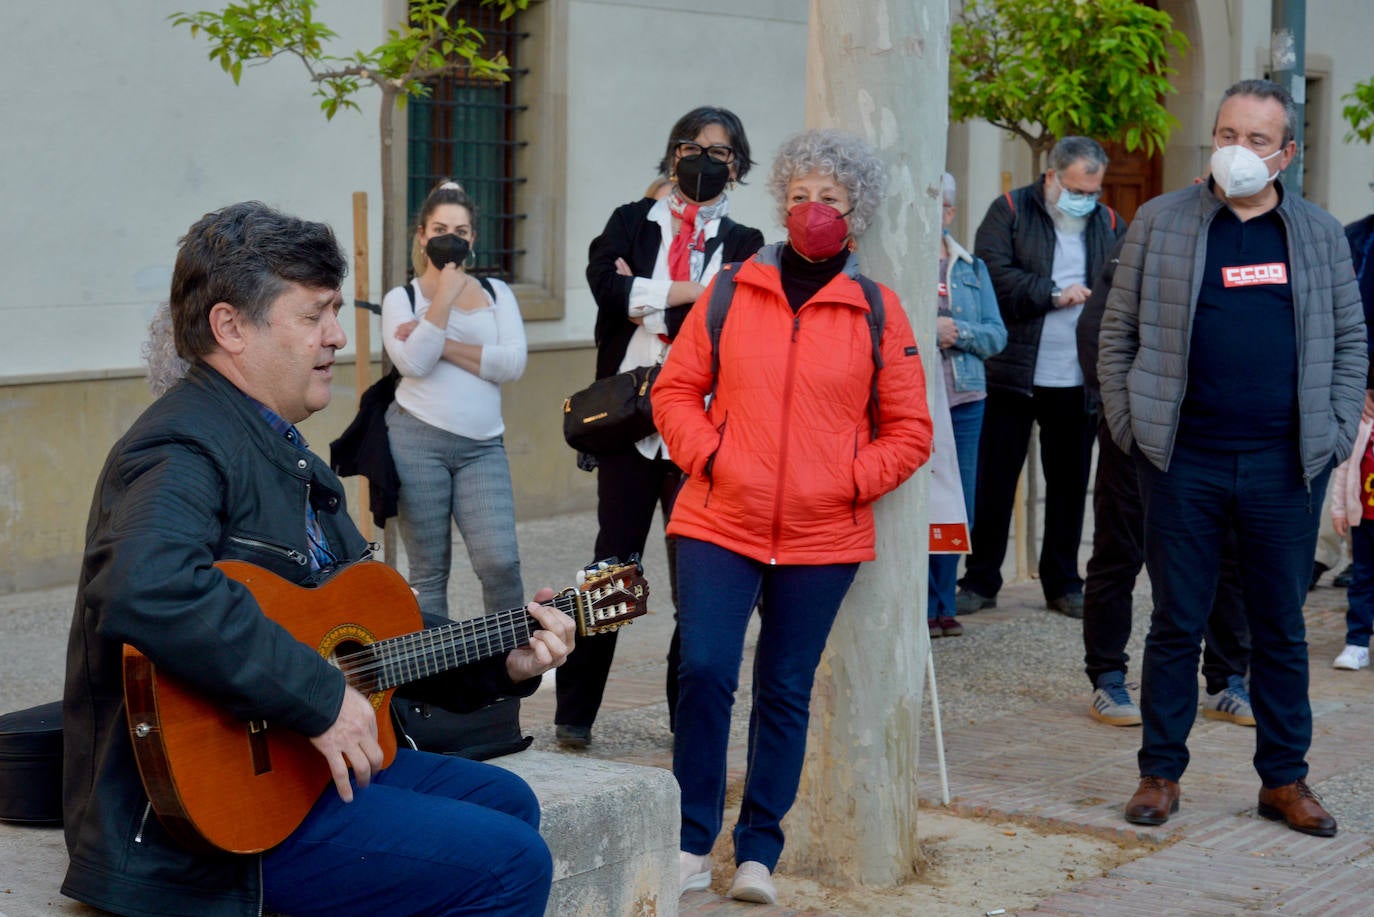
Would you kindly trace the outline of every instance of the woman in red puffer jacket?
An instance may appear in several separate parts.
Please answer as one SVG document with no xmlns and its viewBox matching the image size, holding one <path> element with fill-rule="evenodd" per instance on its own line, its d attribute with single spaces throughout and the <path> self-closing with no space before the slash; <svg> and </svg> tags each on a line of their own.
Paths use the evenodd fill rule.
<svg viewBox="0 0 1374 917">
<path fill-rule="evenodd" d="M 736 836 L 734 898 L 773 903 L 777 897 L 770 877 L 784 845 L 780 822 L 795 799 L 804 752 L 812 680 L 836 613 L 861 562 L 875 558 L 872 502 L 904 482 L 930 456 L 932 436 L 921 361 L 901 303 L 891 290 L 876 284 L 884 303 L 880 369 L 875 363 L 867 300 L 858 280 L 854 240 L 865 230 L 882 199 L 885 181 L 881 160 L 857 136 L 831 130 L 803 132 L 783 145 L 769 180 L 788 231 L 788 242 L 768 247 L 733 271 L 735 290 L 719 339 L 719 371 L 713 372 L 712 345 L 706 319 L 710 288 L 689 315 L 653 388 L 654 418 L 675 463 L 686 473 L 667 532 L 678 538 L 679 623 L 682 653 L 673 768 L 682 790 L 681 891 L 709 886 L 711 849 L 722 824 L 730 716 L 749 618 L 758 606 L 762 623 L 756 651 L 748 769 Z M 870 413 L 876 371 L 876 431 Z"/>
</svg>

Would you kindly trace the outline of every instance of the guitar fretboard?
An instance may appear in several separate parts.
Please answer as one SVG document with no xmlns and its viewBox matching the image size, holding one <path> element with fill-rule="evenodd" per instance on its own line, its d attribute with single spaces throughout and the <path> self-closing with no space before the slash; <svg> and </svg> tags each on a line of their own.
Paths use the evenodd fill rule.
<svg viewBox="0 0 1374 917">
<path fill-rule="evenodd" d="M 487 658 L 503 654 L 529 643 L 533 632 L 543 628 L 541 624 L 522 607 L 374 642 L 336 659 L 350 684 L 365 695 L 386 690 Z M 559 595 L 545 602 L 570 616 L 576 614 L 578 598 L 574 595 Z"/>
</svg>

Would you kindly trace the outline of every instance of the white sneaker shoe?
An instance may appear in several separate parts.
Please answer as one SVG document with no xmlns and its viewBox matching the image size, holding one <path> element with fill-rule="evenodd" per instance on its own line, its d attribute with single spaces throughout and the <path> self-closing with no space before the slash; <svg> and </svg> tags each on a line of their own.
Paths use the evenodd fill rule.
<svg viewBox="0 0 1374 917">
<path fill-rule="evenodd" d="M 685 894 L 690 891 L 704 890 L 710 887 L 712 867 L 709 854 L 705 855 L 696 855 L 681 850 L 679 855 L 680 877 L 680 895 Z"/>
<path fill-rule="evenodd" d="M 1355 671 L 1370 666 L 1370 648 L 1351 645 L 1346 645 L 1341 653 L 1337 656 L 1332 665 L 1334 669 Z"/>
<path fill-rule="evenodd" d="M 746 861 L 738 866 L 729 894 L 734 899 L 748 902 L 775 905 L 777 900 L 777 892 L 771 877 L 770 870 L 758 861 Z"/>
</svg>

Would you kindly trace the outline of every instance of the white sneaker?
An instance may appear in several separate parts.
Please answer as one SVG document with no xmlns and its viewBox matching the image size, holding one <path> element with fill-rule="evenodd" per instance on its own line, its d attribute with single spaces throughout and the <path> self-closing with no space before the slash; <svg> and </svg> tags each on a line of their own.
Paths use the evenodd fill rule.
<svg viewBox="0 0 1374 917">
<path fill-rule="evenodd" d="M 1370 653 L 1369 648 L 1351 645 L 1346 645 L 1343 650 L 1335 659 L 1332 665 L 1334 669 L 1355 671 L 1369 666 L 1370 660 Z"/>
<path fill-rule="evenodd" d="M 710 887 L 712 868 L 709 855 L 696 855 L 681 850 L 679 855 L 680 877 L 680 896 L 690 891 L 704 890 Z"/>
<path fill-rule="evenodd" d="M 770 870 L 758 861 L 746 861 L 738 866 L 729 894 L 733 899 L 750 902 L 775 905 L 777 900 L 777 892 L 771 877 Z"/>
</svg>

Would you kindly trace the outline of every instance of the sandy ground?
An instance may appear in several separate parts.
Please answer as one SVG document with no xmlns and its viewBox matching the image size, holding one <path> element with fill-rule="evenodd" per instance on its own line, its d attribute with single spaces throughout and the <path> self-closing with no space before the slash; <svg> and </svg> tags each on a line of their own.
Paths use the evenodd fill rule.
<svg viewBox="0 0 1374 917">
<path fill-rule="evenodd" d="M 811 909 L 843 915 L 883 915 L 893 917 L 962 917 L 1003 911 L 1009 915 L 1029 909 L 1060 890 L 1102 874 L 1152 850 L 1145 845 L 1122 846 L 1109 840 L 1085 834 L 1049 833 L 1018 825 L 958 817 L 939 809 L 923 808 L 917 818 L 922 841 L 916 876 L 910 883 L 893 890 L 865 889 L 839 890 L 822 887 L 812 880 L 777 876 L 781 904 L 798 909 Z M 720 893 L 726 893 L 729 881 L 721 880 Z"/>
<path fill-rule="evenodd" d="M 923 806 L 918 813 L 919 851 L 913 880 L 895 889 L 852 888 L 839 889 L 787 874 L 786 852 L 775 877 L 781 907 L 854 917 L 965 917 L 1002 913 L 1009 915 L 1026 912 L 1054 894 L 1160 848 L 1141 841 L 1120 842 L 1085 833 L 1047 831 L 1016 824 L 959 816 L 939 807 Z M 728 830 L 723 832 L 712 854 L 717 865 L 712 891 L 725 897 L 733 877 L 733 858 L 733 849 Z M 733 825 L 737 812 L 739 787 L 732 787 L 727 800 L 726 825 Z"/>
</svg>

